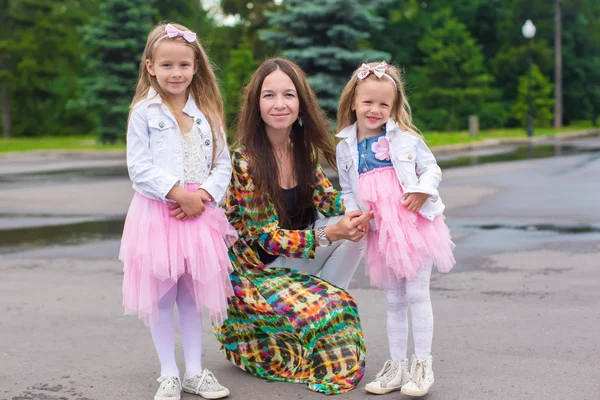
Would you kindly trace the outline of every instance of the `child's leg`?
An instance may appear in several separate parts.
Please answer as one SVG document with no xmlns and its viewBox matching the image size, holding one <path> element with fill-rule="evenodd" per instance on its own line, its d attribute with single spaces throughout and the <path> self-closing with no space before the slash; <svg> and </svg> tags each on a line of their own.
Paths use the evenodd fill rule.
<svg viewBox="0 0 600 400">
<path fill-rule="evenodd" d="M 408 324 L 407 318 L 408 308 L 408 302 L 406 290 L 406 280 L 402 280 L 394 283 L 392 288 L 386 290 L 387 306 L 387 329 L 391 360 L 395 361 L 404 360 L 407 356 Z"/>
<path fill-rule="evenodd" d="M 173 375 L 179 377 L 179 372 L 175 358 L 174 341 L 174 307 L 177 294 L 177 286 L 173 286 L 158 302 L 159 316 L 158 320 L 150 325 L 151 332 L 154 343 L 161 365 L 161 376 Z"/>
<path fill-rule="evenodd" d="M 415 353 L 418 359 L 424 359 L 429 356 L 431 352 L 433 333 L 433 319 L 432 306 L 430 298 L 430 281 L 432 266 L 431 263 L 428 267 L 418 272 L 416 276 L 406 282 L 406 291 L 411 310 L 413 334 Z"/>
<path fill-rule="evenodd" d="M 188 289 L 193 287 L 193 282 L 190 274 L 186 273 L 179 278 L 177 300 L 180 332 L 182 337 L 186 370 L 185 374 L 187 378 L 202 372 L 202 365 L 201 361 L 202 355 L 202 312 L 197 310 L 194 294 Z"/>
</svg>

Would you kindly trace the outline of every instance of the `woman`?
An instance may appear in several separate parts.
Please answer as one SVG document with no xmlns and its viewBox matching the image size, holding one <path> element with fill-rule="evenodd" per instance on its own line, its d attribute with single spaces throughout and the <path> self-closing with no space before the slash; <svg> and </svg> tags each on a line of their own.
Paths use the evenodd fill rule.
<svg viewBox="0 0 600 400">
<path fill-rule="evenodd" d="M 233 174 L 226 200 L 227 217 L 241 237 L 229 250 L 235 272 L 231 276 L 235 294 L 229 301 L 228 318 L 222 327 L 214 327 L 227 358 L 240 368 L 266 379 L 308 384 L 310 389 L 330 394 L 345 392 L 355 387 L 363 376 L 365 353 L 362 330 L 356 305 L 352 297 L 345 291 L 364 251 L 363 238 L 372 215 L 357 210 L 345 215 L 340 193 L 335 190 L 317 162 L 318 157 L 325 159 L 331 166 L 335 166 L 335 151 L 330 138 L 327 119 L 318 106 L 316 98 L 300 68 L 289 60 L 278 58 L 262 62 L 246 88 L 243 106 L 239 118 L 239 145 L 233 152 Z"/>
</svg>

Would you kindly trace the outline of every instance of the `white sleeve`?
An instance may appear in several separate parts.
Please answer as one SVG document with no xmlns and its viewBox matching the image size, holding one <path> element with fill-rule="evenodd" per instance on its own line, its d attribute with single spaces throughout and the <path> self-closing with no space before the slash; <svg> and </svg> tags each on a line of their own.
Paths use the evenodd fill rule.
<svg viewBox="0 0 600 400">
<path fill-rule="evenodd" d="M 147 118 L 143 109 L 139 108 L 135 108 L 131 113 L 128 124 L 127 135 L 127 165 L 130 178 L 140 193 L 147 197 L 165 202 L 168 193 L 180 179 L 166 172 L 153 164 L 153 159 L 150 147 L 150 136 Z"/>
<path fill-rule="evenodd" d="M 437 200 L 439 196 L 438 187 L 441 182 L 442 177 L 442 173 L 440 168 L 437 164 L 436 160 L 431 151 L 423 141 L 419 139 L 416 148 L 416 154 L 415 158 L 416 168 L 416 172 L 419 177 L 419 181 L 416 185 L 412 185 L 407 188 L 406 193 L 425 193 L 430 195 L 433 201 Z"/>
<path fill-rule="evenodd" d="M 344 161 L 342 161 L 340 147 L 345 144 L 339 143 L 336 149 L 336 161 L 338 172 L 339 181 L 342 191 L 342 200 L 343 200 L 346 212 L 356 210 L 360 210 L 356 200 L 356 195 L 353 191 L 350 176 L 350 168 L 355 168 L 357 167 L 348 164 Z M 346 160 L 347 158 L 343 159 Z"/>
<path fill-rule="evenodd" d="M 224 134 L 217 138 L 216 160 L 213 160 L 210 173 L 207 179 L 200 187 L 208 192 L 213 198 L 216 203 L 219 204 L 224 196 L 231 179 L 232 173 L 232 168 L 231 159 L 225 136 Z"/>
</svg>

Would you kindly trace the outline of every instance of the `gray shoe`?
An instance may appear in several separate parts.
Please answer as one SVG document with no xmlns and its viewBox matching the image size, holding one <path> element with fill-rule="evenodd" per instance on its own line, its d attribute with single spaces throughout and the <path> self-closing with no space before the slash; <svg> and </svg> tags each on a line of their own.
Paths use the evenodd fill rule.
<svg viewBox="0 0 600 400">
<path fill-rule="evenodd" d="M 207 399 L 217 399 L 225 397 L 229 395 L 230 391 L 219 383 L 213 373 L 206 369 L 201 372 L 191 377 L 185 377 L 182 384 L 184 392 L 195 394 Z"/>
<path fill-rule="evenodd" d="M 434 382 L 434 374 L 432 368 L 432 356 L 429 356 L 424 359 L 417 359 L 414 355 L 411 363 L 410 378 L 409 382 L 404 385 L 401 390 L 401 393 L 408 396 L 419 397 L 423 396 L 428 393 Z"/>
<path fill-rule="evenodd" d="M 387 360 L 380 372 L 376 376 L 375 380 L 367 384 L 365 388 L 367 392 L 375 394 L 385 394 L 394 391 L 400 390 L 405 383 L 409 380 L 408 358 L 400 361 Z"/>
<path fill-rule="evenodd" d="M 179 376 L 168 375 L 166 376 L 162 376 L 156 380 L 160 383 L 159 388 L 155 395 L 154 400 L 180 400 L 181 396 L 181 384 Z"/>
</svg>

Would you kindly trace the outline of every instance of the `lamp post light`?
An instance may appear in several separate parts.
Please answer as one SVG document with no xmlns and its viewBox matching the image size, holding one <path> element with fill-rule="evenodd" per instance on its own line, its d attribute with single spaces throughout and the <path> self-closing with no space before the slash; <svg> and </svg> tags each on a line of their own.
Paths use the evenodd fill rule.
<svg viewBox="0 0 600 400">
<path fill-rule="evenodd" d="M 527 61 L 528 65 L 527 69 L 528 77 L 528 106 L 527 129 L 527 136 L 532 138 L 533 134 L 533 117 L 532 113 L 533 111 L 532 100 L 531 65 L 532 61 L 531 50 L 531 41 L 534 37 L 536 32 L 536 28 L 532 21 L 528 19 L 522 27 L 522 32 L 523 36 L 527 39 L 528 46 L 527 55 Z"/>
</svg>

